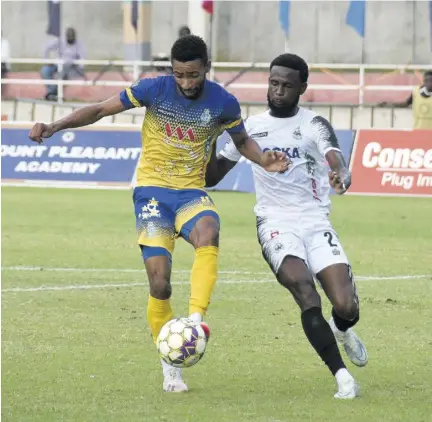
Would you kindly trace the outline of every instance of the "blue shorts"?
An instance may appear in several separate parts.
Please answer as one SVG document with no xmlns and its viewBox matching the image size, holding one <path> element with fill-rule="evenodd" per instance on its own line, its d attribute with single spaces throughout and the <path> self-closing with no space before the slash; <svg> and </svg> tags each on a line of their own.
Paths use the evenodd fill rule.
<svg viewBox="0 0 432 422">
<path fill-rule="evenodd" d="M 213 216 L 219 223 L 219 217 L 214 202 L 205 191 L 198 189 L 192 189 L 176 190 L 167 188 L 147 186 L 141 186 L 134 189 L 133 198 L 135 211 L 138 242 L 143 252 L 144 259 L 153 256 L 166 255 L 170 257 L 174 249 L 174 245 L 176 237 L 182 237 L 189 242 L 190 233 L 198 220 L 205 216 Z"/>
</svg>

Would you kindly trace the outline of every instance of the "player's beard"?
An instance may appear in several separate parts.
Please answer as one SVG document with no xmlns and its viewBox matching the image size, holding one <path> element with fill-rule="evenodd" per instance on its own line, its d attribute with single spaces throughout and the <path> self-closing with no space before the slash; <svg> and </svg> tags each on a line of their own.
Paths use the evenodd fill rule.
<svg viewBox="0 0 432 422">
<path fill-rule="evenodd" d="M 282 106 L 276 106 L 276 105 L 272 103 L 268 92 L 267 94 L 267 98 L 268 106 L 271 111 L 272 116 L 280 118 L 293 117 L 296 113 L 297 107 L 300 99 L 300 95 L 298 95 L 294 102 L 288 105 L 289 104 Z"/>
<path fill-rule="evenodd" d="M 179 90 L 183 95 L 185 97 L 192 100 L 199 98 L 203 91 L 205 83 L 205 79 L 197 88 L 193 95 L 186 95 L 184 90 L 183 90 L 179 84 L 177 84 L 177 86 Z"/>
</svg>

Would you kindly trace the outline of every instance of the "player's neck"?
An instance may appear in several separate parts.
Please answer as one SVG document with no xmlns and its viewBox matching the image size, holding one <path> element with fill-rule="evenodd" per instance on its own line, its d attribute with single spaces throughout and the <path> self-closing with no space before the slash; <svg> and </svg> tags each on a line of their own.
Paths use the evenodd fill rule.
<svg viewBox="0 0 432 422">
<path fill-rule="evenodd" d="M 272 117 L 279 118 L 289 118 L 293 117 L 297 115 L 299 111 L 299 106 L 296 106 L 292 108 L 283 107 L 277 108 L 270 107 L 270 114 Z"/>
</svg>

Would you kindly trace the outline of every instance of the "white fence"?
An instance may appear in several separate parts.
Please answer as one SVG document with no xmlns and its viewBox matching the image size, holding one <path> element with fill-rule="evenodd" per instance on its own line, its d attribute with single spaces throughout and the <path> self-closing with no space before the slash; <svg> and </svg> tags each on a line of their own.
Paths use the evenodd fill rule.
<svg viewBox="0 0 432 422">
<path fill-rule="evenodd" d="M 342 83 L 336 84 L 309 84 L 308 90 L 345 90 L 358 91 L 360 105 L 364 105 L 364 94 L 366 90 L 375 91 L 411 91 L 414 87 L 410 85 L 366 85 L 365 80 L 366 71 L 398 71 L 402 73 L 408 71 L 421 71 L 432 70 L 432 65 L 373 65 L 351 64 L 309 64 L 310 70 L 357 71 L 359 76 L 359 84 L 353 84 Z M 58 85 L 58 102 L 63 102 L 64 96 L 64 86 L 114 86 L 123 87 L 127 86 L 133 81 L 137 80 L 144 68 L 150 69 L 156 67 L 167 67 L 171 64 L 166 61 L 148 61 L 96 60 L 76 60 L 74 64 L 85 66 L 98 66 L 126 68 L 130 69 L 132 76 L 131 81 L 81 80 L 56 80 L 6 78 L 1 80 L 1 84 L 48 85 Z M 250 70 L 268 70 L 270 63 L 236 62 L 214 62 L 209 78 L 214 79 L 214 71 L 218 69 L 223 70 L 238 70 L 242 72 Z M 65 60 L 43 59 L 32 59 L 16 58 L 5 60 L 11 64 L 56 64 L 60 74 L 63 69 Z M 228 85 L 236 89 L 266 89 L 268 84 L 250 83 L 237 83 L 233 82 Z"/>
</svg>

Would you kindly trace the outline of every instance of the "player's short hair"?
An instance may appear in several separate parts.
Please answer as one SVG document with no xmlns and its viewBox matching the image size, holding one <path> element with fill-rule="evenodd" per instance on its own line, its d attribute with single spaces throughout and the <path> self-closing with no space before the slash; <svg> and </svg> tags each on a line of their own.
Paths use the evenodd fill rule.
<svg viewBox="0 0 432 422">
<path fill-rule="evenodd" d="M 429 76 L 432 76 L 432 70 L 427 70 L 426 72 L 425 70 L 423 77 L 424 75 L 424 79 L 425 78 Z"/>
<path fill-rule="evenodd" d="M 271 62 L 270 67 L 270 71 L 273 66 L 279 66 L 288 68 L 296 70 L 299 72 L 301 82 L 306 83 L 308 79 L 309 73 L 309 69 L 307 64 L 304 59 L 294 54 L 286 53 L 278 56 Z"/>
<path fill-rule="evenodd" d="M 182 62 L 186 62 L 195 60 L 200 59 L 206 65 L 208 61 L 208 53 L 206 44 L 202 38 L 196 35 L 187 35 L 178 39 L 173 45 L 171 51 L 171 60 L 176 60 Z"/>
</svg>

